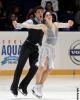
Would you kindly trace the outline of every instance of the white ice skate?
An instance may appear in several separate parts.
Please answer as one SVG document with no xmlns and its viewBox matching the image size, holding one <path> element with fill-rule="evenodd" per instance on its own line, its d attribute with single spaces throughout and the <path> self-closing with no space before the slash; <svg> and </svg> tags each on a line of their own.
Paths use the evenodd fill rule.
<svg viewBox="0 0 80 100">
<path fill-rule="evenodd" d="M 43 86 L 39 85 L 38 86 L 34 86 L 32 90 L 33 95 L 34 95 L 39 98 L 42 98 L 42 88 L 41 87 Z"/>
</svg>

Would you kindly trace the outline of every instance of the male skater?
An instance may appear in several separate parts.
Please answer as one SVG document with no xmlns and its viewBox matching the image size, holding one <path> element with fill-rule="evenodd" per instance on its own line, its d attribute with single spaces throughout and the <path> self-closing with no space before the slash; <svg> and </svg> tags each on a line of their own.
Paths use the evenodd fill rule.
<svg viewBox="0 0 80 100">
<path fill-rule="evenodd" d="M 26 39 L 21 48 L 20 54 L 19 57 L 18 62 L 14 75 L 13 81 L 10 89 L 15 96 L 19 95 L 18 94 L 18 90 L 19 90 L 25 95 L 27 95 L 27 87 L 35 74 L 37 71 L 37 66 L 35 64 L 38 60 L 38 45 L 41 45 L 42 43 L 43 34 L 44 34 L 42 30 L 30 29 L 27 31 L 29 32 L 28 35 L 27 39 Z M 44 9 L 40 6 L 39 6 L 35 8 L 34 12 L 35 14 L 35 18 L 28 20 L 23 23 L 26 23 L 37 24 L 42 23 L 43 19 L 43 17 Z M 20 78 L 22 71 L 28 58 L 29 58 L 29 61 L 30 67 L 28 72 L 24 79 L 22 80 L 20 84 L 19 83 Z M 17 26 L 19 25 L 14 25 L 15 28 L 20 29 L 24 27 Z M 19 86 L 18 88 L 18 83 L 19 85 Z"/>
</svg>

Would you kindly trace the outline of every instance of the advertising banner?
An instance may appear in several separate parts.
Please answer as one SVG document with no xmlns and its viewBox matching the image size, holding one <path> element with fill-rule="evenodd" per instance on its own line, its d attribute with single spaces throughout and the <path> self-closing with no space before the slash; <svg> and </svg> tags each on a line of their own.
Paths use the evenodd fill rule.
<svg viewBox="0 0 80 100">
<path fill-rule="evenodd" d="M 27 37 L 27 34 L 29 33 L 25 32 L 0 32 L 0 70 L 14 70 L 18 61 L 19 54 L 21 46 L 24 41 Z"/>
<path fill-rule="evenodd" d="M 80 69 L 80 32 L 59 32 L 58 35 L 58 39 L 57 43 L 55 47 L 55 69 L 64 69 L 62 70 L 66 69 L 70 69 L 75 70 Z"/>
</svg>

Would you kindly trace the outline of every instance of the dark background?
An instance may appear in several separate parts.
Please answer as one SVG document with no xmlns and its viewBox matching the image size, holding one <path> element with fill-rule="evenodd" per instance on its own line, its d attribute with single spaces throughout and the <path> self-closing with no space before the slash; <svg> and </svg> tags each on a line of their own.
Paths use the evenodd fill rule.
<svg viewBox="0 0 80 100">
<path fill-rule="evenodd" d="M 26 13 L 29 9 L 41 4 L 41 0 L 2 0 L 4 3 L 6 9 L 9 10 L 15 5 L 18 5 L 22 7 L 24 13 L 24 10 Z M 80 2 L 78 1 L 80 0 L 58 0 L 59 4 L 59 9 L 62 10 L 76 10 L 76 1 Z"/>
<path fill-rule="evenodd" d="M 8 20 L 9 15 L 11 12 L 14 6 L 19 6 L 20 8 L 20 13 L 23 19 L 22 20 L 23 22 L 26 18 L 26 16 L 29 10 L 30 9 L 35 7 L 36 6 L 41 4 L 41 0 L 1 0 L 0 1 L 2 1 L 3 5 L 3 11 L 7 13 L 6 14 L 5 18 L 6 16 L 5 20 L 3 20 L 1 19 L 0 23 L 1 25 L 0 30 L 5 30 L 8 28 L 4 29 L 3 27 L 5 26 L 2 27 L 2 23 L 6 23 Z M 75 21 L 75 16 L 78 11 L 80 12 L 80 0 L 58 0 L 59 6 L 58 17 L 59 19 L 58 20 L 63 22 L 69 20 L 67 19 L 71 19 Z M 77 26 L 77 23 L 75 23 L 74 31 L 75 30 L 77 30 L 76 26 Z M 78 14 L 78 16 L 77 20 L 79 20 L 80 20 L 79 16 L 80 18 L 80 14 Z M 70 11 L 70 14 L 68 14 L 69 12 L 67 11 Z M 80 25 L 80 23 L 78 23 L 79 27 Z M 72 11 L 72 15 L 71 13 Z M 78 22 L 80 21 L 76 21 Z"/>
</svg>

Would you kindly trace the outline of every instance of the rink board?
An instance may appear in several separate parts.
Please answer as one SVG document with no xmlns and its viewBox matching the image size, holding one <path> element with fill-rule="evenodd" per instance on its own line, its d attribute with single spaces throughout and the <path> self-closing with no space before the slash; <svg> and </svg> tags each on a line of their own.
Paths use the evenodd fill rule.
<svg viewBox="0 0 80 100">
<path fill-rule="evenodd" d="M 55 55 L 54 66 L 54 70 L 49 74 L 52 75 L 80 75 L 80 33 L 78 32 L 59 32 L 58 35 L 57 44 L 56 42 L 55 49 Z M 9 75 L 13 74 L 16 67 L 16 66 L 18 59 L 19 55 L 19 51 L 23 42 L 24 42 L 27 37 L 28 33 L 29 32 L 22 32 L 18 31 L 20 32 L 0 32 L 0 75 Z M 26 74 L 28 69 L 29 69 L 29 63 L 27 62 L 24 69 L 23 73 Z M 43 41 L 45 40 L 45 36 L 43 40 Z"/>
</svg>

